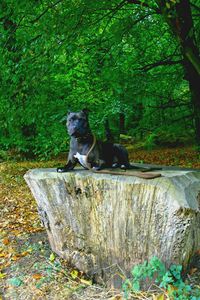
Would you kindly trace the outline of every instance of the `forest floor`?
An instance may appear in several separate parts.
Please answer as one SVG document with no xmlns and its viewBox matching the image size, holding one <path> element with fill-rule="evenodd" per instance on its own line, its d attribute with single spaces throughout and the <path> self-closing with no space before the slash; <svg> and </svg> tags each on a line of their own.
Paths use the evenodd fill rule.
<svg viewBox="0 0 200 300">
<path fill-rule="evenodd" d="M 78 300 L 107 299 L 118 300 L 123 299 L 123 295 L 113 290 L 107 290 L 106 288 L 95 285 L 79 271 L 75 270 L 64 261 L 55 255 L 50 249 L 45 231 L 41 226 L 37 211 L 36 204 L 23 178 L 27 170 L 33 168 L 56 167 L 64 163 L 63 158 L 46 162 L 19 162 L 9 161 L 0 163 L 0 171 L 1 175 L 0 180 L 0 244 L 0 299 L 19 300 L 46 299 L 51 300 L 69 299 Z M 172 149 L 163 149 L 148 151 L 132 151 L 130 148 L 130 160 L 136 162 L 149 163 L 167 165 L 173 165 L 192 168 L 200 168 L 200 155 L 191 148 L 176 148 Z M 192 268 L 192 272 L 188 275 L 191 281 L 198 285 L 200 280 L 200 265 Z M 150 296 L 145 292 L 135 296 L 130 299 L 162 299 Z"/>
</svg>

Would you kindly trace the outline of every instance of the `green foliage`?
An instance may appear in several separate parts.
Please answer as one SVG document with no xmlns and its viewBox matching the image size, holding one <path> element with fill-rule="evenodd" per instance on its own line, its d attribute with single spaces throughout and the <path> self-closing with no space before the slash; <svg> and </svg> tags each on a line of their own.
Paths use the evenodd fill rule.
<svg viewBox="0 0 200 300">
<path fill-rule="evenodd" d="M 4 161 L 8 161 L 10 158 L 8 154 L 5 150 L 0 150 L 0 162 L 1 160 Z"/>
<path fill-rule="evenodd" d="M 158 135 L 154 132 L 152 133 L 150 133 L 146 138 L 144 142 L 144 147 L 148 150 L 152 150 L 156 145 L 155 140 L 157 136 Z"/>
<path fill-rule="evenodd" d="M 183 146 L 185 145 L 194 143 L 194 130 L 190 128 L 183 128 L 185 127 L 180 125 L 175 127 L 172 125 L 168 125 L 170 126 L 161 126 L 157 129 L 150 133 L 144 138 L 143 147 L 148 150 L 151 150 L 159 146 L 170 147 Z"/>
<path fill-rule="evenodd" d="M 182 265 L 173 265 L 167 270 L 164 264 L 157 257 L 153 257 L 149 262 L 146 261 L 142 264 L 136 265 L 131 272 L 132 278 L 125 281 L 122 286 L 125 297 L 125 299 L 128 299 L 130 292 L 137 292 L 141 290 L 141 284 L 147 284 L 150 286 L 154 283 L 160 287 L 165 289 L 168 295 L 171 299 L 178 300 L 198 300 L 200 296 L 200 289 L 196 288 L 192 288 L 191 286 L 187 284 L 183 281 L 181 272 L 182 272 Z"/>
<path fill-rule="evenodd" d="M 112 130 L 117 137 L 123 132 L 119 121 L 121 113 L 125 117 L 124 128 L 127 134 L 141 140 L 147 139 L 147 147 L 151 148 L 156 143 L 155 139 L 158 134 L 158 129 L 174 124 L 172 129 L 176 130 L 177 124 L 181 131 L 187 130 L 193 126 L 191 101 L 191 97 L 188 83 L 185 79 L 182 64 L 173 62 L 181 61 L 182 55 L 178 42 L 165 20 L 156 11 L 159 1 L 141 1 L 141 5 L 122 4 L 117 0 L 111 2 L 103 1 L 57 1 L 53 2 L 24 0 L 20 1 L 4 0 L 0 2 L 0 53 L 1 57 L 0 66 L 0 78 L 1 82 L 0 91 L 0 148 L 5 151 L 12 149 L 22 154 L 27 158 L 37 157 L 41 159 L 46 159 L 61 152 L 66 150 L 68 140 L 66 135 L 65 124 L 61 121 L 69 109 L 78 110 L 87 107 L 94 112 L 90 117 L 91 127 L 96 134 L 103 137 L 104 133 L 103 123 L 108 116 Z M 194 17 L 195 30 L 198 36 L 200 26 L 199 19 Z M 175 1 L 170 1 L 170 10 L 174 9 Z M 192 7 L 195 16 L 196 8 Z M 167 130 L 161 132 L 165 136 Z"/>
</svg>

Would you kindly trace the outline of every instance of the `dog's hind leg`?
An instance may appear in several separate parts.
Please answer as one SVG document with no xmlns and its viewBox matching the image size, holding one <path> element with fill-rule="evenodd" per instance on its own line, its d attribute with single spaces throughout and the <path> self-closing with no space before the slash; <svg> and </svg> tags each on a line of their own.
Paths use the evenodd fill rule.
<svg viewBox="0 0 200 300">
<path fill-rule="evenodd" d="M 114 168 L 119 167 L 122 169 L 129 169 L 130 167 L 129 159 L 128 157 L 128 153 L 126 149 L 122 145 L 118 144 L 113 144 L 114 156 L 116 157 L 117 161 L 117 162 L 113 164 L 113 166 Z"/>
</svg>

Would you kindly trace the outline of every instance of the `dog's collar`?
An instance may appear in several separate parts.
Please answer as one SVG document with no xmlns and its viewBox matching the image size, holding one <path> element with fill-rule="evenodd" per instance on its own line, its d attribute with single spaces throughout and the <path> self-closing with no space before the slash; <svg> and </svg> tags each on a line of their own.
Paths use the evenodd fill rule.
<svg viewBox="0 0 200 300">
<path fill-rule="evenodd" d="M 93 139 L 93 135 L 90 133 L 88 133 L 88 134 L 84 136 L 78 137 L 75 138 L 77 142 L 84 142 L 89 139 Z"/>
</svg>

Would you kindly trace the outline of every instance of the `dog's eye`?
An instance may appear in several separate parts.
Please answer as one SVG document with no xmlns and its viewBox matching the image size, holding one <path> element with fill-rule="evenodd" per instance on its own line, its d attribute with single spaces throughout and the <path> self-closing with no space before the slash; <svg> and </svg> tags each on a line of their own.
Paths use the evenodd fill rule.
<svg viewBox="0 0 200 300">
<path fill-rule="evenodd" d="M 68 122 L 74 121 L 76 118 L 72 117 L 68 119 Z"/>
<path fill-rule="evenodd" d="M 81 122 L 85 120 L 84 118 L 80 117 L 79 118 L 75 118 L 73 119 L 79 122 Z"/>
<path fill-rule="evenodd" d="M 84 121 L 85 121 L 85 118 L 79 117 L 80 118 L 74 117 L 72 117 L 68 119 L 68 122 L 79 121 L 77 122 Z"/>
</svg>

